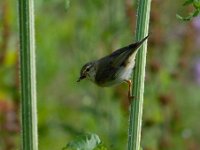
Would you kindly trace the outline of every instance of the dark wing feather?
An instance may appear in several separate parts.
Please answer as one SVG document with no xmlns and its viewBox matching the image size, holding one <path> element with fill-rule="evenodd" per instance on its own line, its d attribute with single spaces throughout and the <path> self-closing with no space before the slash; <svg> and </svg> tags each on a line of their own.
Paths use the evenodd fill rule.
<svg viewBox="0 0 200 150">
<path fill-rule="evenodd" d="M 107 81 L 111 81 L 115 79 L 115 75 L 118 70 L 118 68 L 117 67 L 113 67 L 112 63 L 112 59 L 107 59 L 108 55 L 107 57 L 105 57 L 99 60 L 98 62 L 98 66 L 95 78 L 97 84 L 101 86 L 105 84 Z"/>
<path fill-rule="evenodd" d="M 145 38 L 138 42 L 130 44 L 131 45 L 126 46 L 115 51 L 108 56 L 114 57 L 118 55 L 123 53 L 124 52 L 128 50 L 132 50 L 132 52 L 136 51 L 142 44 L 149 36 L 149 35 L 145 37 Z"/>
<path fill-rule="evenodd" d="M 149 35 L 145 37 L 145 38 L 138 42 L 134 43 L 122 48 L 117 50 L 111 54 L 110 53 L 109 57 L 113 58 L 112 61 L 113 62 L 112 65 L 115 66 L 120 66 L 126 64 L 126 62 L 130 56 L 138 50 L 138 49 L 148 37 Z"/>
</svg>

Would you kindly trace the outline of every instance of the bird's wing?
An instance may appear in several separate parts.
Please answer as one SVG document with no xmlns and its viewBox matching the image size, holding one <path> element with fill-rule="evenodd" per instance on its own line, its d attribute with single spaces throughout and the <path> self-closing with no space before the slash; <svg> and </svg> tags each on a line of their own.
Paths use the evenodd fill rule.
<svg viewBox="0 0 200 150">
<path fill-rule="evenodd" d="M 110 57 L 111 63 L 110 64 L 114 67 L 120 66 L 124 65 L 127 59 L 130 54 L 131 52 L 132 54 L 132 50 L 131 50 L 127 48 L 125 49 L 123 50 L 125 51 L 119 51 L 119 53 L 115 53 L 114 57 L 112 54 Z"/>
<path fill-rule="evenodd" d="M 146 37 L 139 41 L 131 44 L 122 48 L 119 49 L 110 54 L 109 56 L 115 56 L 120 54 L 128 50 L 132 49 L 137 50 L 137 48 L 139 48 L 142 44 L 149 36 L 148 34 Z"/>
<path fill-rule="evenodd" d="M 107 59 L 107 57 L 105 57 L 99 60 L 97 65 L 98 65 L 96 74 L 95 79 L 97 83 L 97 84 L 102 85 L 106 83 L 107 81 L 111 81 L 115 79 L 115 75 L 118 69 L 117 67 L 114 67 L 111 65 L 112 61 L 113 60 Z"/>
<path fill-rule="evenodd" d="M 132 54 L 136 53 L 138 49 L 148 37 L 147 35 L 145 38 L 140 41 L 129 45 L 125 47 L 119 49 L 114 52 L 107 57 L 110 57 L 112 60 L 112 65 L 115 66 L 120 66 L 126 64 L 126 61 L 128 61 L 128 59 L 131 55 L 132 57 Z"/>
</svg>

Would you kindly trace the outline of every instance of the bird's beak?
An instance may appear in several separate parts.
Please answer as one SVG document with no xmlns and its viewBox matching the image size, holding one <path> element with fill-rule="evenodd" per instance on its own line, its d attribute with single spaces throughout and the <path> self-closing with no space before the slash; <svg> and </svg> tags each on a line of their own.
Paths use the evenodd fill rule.
<svg viewBox="0 0 200 150">
<path fill-rule="evenodd" d="M 83 75 L 81 76 L 80 77 L 77 81 L 78 82 L 79 82 L 87 77 Z"/>
</svg>

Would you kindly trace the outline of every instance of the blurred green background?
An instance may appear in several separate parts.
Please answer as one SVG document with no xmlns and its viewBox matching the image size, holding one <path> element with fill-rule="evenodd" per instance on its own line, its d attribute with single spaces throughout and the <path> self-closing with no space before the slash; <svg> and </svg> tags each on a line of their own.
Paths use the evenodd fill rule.
<svg viewBox="0 0 200 150">
<path fill-rule="evenodd" d="M 59 150 L 76 137 L 84 133 L 90 132 L 98 134 L 104 144 L 110 150 L 123 150 L 127 148 L 128 116 L 128 110 L 127 87 L 125 84 L 115 87 L 109 88 L 100 88 L 87 81 L 76 83 L 79 73 L 81 66 L 88 61 L 96 59 L 110 53 L 114 50 L 129 44 L 134 41 L 136 13 L 136 1 L 132 0 L 37 0 L 35 3 L 35 17 L 36 37 L 37 69 L 38 120 L 39 142 L 39 150 Z M 188 14 L 191 8 L 182 8 L 183 0 L 172 1 L 152 0 L 151 16 L 150 21 L 150 37 L 148 43 L 148 50 L 146 72 L 143 126 L 142 135 L 142 146 L 144 150 L 200 150 L 200 145 L 200 38 L 200 17 L 194 18 L 192 21 L 184 23 L 176 19 L 176 14 Z M 0 149 L 5 150 L 20 150 L 20 120 L 19 81 L 18 77 L 19 73 L 18 57 L 19 53 L 18 12 L 17 1 L 8 0 L 0 1 Z"/>
</svg>

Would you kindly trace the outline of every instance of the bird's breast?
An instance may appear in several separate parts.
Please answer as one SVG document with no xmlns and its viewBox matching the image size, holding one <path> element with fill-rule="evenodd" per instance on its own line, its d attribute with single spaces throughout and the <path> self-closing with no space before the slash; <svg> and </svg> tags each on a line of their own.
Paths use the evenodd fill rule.
<svg viewBox="0 0 200 150">
<path fill-rule="evenodd" d="M 119 78 L 122 80 L 128 80 L 131 76 L 135 63 L 135 61 L 128 61 L 128 62 L 125 67 L 121 67 L 121 69 L 119 69 L 118 75 L 118 79 Z"/>
</svg>

